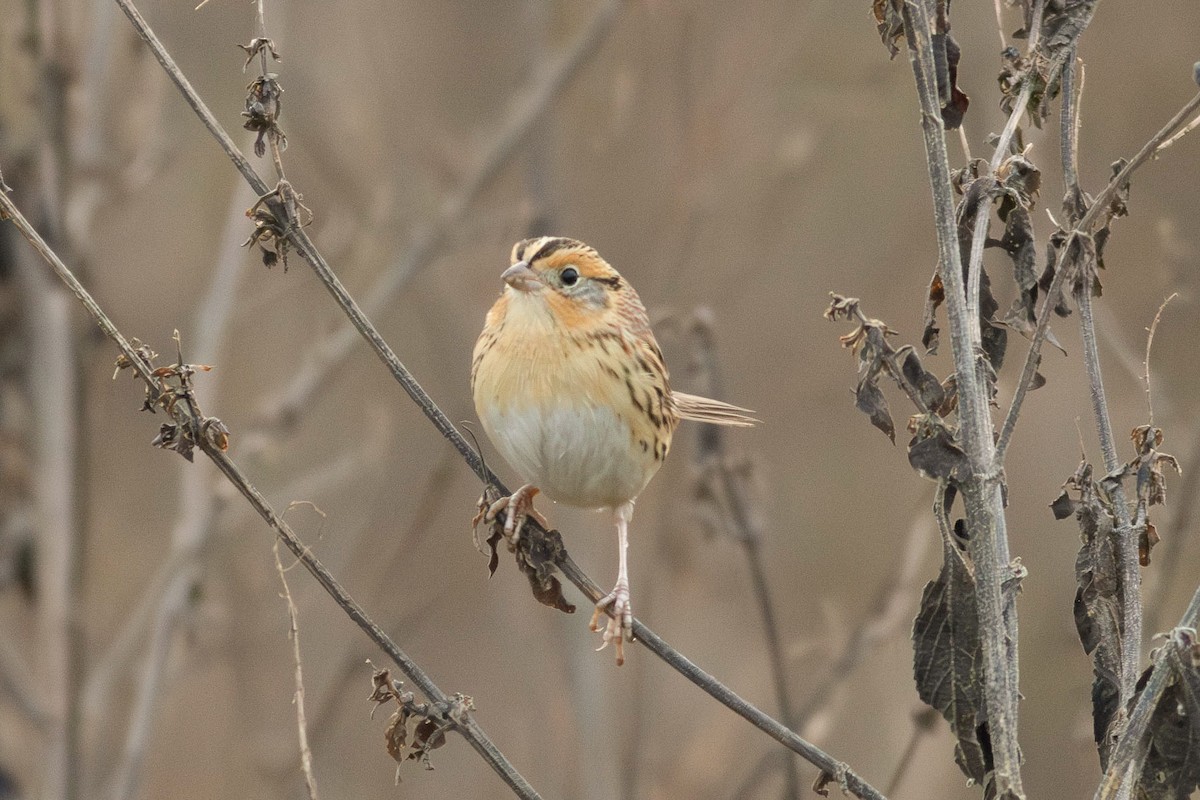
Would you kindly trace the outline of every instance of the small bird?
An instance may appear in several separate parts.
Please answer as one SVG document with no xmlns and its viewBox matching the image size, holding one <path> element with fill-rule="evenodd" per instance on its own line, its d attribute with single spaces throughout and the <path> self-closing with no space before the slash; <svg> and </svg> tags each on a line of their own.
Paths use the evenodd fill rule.
<svg viewBox="0 0 1200 800">
<path fill-rule="evenodd" d="M 618 666 L 624 662 L 623 641 L 633 636 L 627 560 L 628 530 L 636 498 L 659 469 L 669 451 L 673 432 L 682 418 L 738 427 L 757 423 L 746 409 L 671 389 L 662 354 L 650 326 L 646 310 L 634 288 L 591 247 L 571 238 L 547 236 L 519 241 L 512 250 L 511 265 L 501 275 L 506 287 L 487 315 L 485 326 L 474 348 L 471 383 L 476 412 L 491 442 L 525 483 L 514 494 L 491 505 L 483 518 L 490 523 L 506 508 L 505 535 L 514 542 L 530 514 L 547 527 L 531 503 L 539 490 L 554 501 L 586 509 L 608 509 L 613 513 L 618 539 L 618 576 L 614 589 L 597 603 L 589 628 L 596 633 L 601 614 L 609 614 L 600 645 L 615 644 Z"/>
</svg>

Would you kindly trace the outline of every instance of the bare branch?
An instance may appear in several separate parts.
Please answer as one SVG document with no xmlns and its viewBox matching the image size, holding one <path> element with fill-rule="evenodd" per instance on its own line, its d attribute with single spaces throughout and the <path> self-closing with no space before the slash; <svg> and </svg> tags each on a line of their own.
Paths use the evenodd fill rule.
<svg viewBox="0 0 1200 800">
<path fill-rule="evenodd" d="M 752 705 L 680 653 L 636 618 L 633 622 L 634 640 L 639 642 L 686 678 L 715 699 L 785 746 L 819 768 L 840 783 L 843 789 L 864 800 L 881 800 L 885 796 L 868 783 L 846 763 L 836 759 Z M 564 551 L 557 563 L 562 573 L 593 602 L 599 601 L 605 594 Z"/>
</svg>

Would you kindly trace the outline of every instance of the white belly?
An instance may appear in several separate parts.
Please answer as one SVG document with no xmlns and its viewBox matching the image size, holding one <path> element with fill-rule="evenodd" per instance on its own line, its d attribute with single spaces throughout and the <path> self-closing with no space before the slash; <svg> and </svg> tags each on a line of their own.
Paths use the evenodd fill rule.
<svg viewBox="0 0 1200 800">
<path fill-rule="evenodd" d="M 481 410 L 481 420 L 489 437 L 501 454 L 526 482 L 536 486 L 553 500 L 577 507 L 590 508 L 614 507 L 634 499 L 657 470 L 658 464 L 635 446 L 627 424 L 607 407 L 530 407 Z"/>
</svg>

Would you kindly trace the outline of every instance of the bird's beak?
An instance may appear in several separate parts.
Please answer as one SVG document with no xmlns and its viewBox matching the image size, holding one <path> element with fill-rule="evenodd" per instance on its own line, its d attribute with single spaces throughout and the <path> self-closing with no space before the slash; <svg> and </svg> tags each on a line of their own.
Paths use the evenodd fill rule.
<svg viewBox="0 0 1200 800">
<path fill-rule="evenodd" d="M 508 285 L 521 292 L 531 292 L 542 283 L 539 278 L 526 262 L 518 261 L 503 272 L 501 277 Z"/>
</svg>

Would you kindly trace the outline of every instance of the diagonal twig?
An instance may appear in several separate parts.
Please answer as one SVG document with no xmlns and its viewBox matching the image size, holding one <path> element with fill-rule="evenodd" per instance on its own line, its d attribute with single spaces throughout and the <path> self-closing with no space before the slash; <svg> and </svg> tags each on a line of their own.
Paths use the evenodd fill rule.
<svg viewBox="0 0 1200 800">
<path fill-rule="evenodd" d="M 532 87 L 514 99 L 502 125 L 487 152 L 457 190 L 443 201 L 433 221 L 418 231 L 412 243 L 395 263 L 382 271 L 378 280 L 364 295 L 362 306 L 368 315 L 375 316 L 388 307 L 394 297 L 414 275 L 429 265 L 463 222 L 475 201 L 511 159 L 553 102 L 597 50 L 613 27 L 624 0 L 604 0 L 582 31 L 564 53 L 540 71 Z M 270 420 L 286 420 L 308 405 L 311 397 L 321 389 L 336 365 L 345 359 L 357 341 L 357 331 L 347 323 L 321 339 L 284 389 L 271 394 L 269 416 Z"/>
<path fill-rule="evenodd" d="M 202 438 L 200 447 L 222 473 L 250 503 L 275 532 L 277 536 L 343 610 L 389 657 L 404 674 L 434 703 L 445 704 L 450 700 L 429 677 L 366 613 L 274 510 L 266 499 L 227 455 Z M 137 376 L 157 393 L 159 386 L 148 365 L 72 273 L 28 222 L 8 196 L 0 192 L 0 209 L 14 224 L 83 305 L 107 337 L 114 341 Z M 530 800 L 540 797 L 471 717 L 467 716 L 455 727 L 471 745 L 518 796 Z"/>
</svg>

